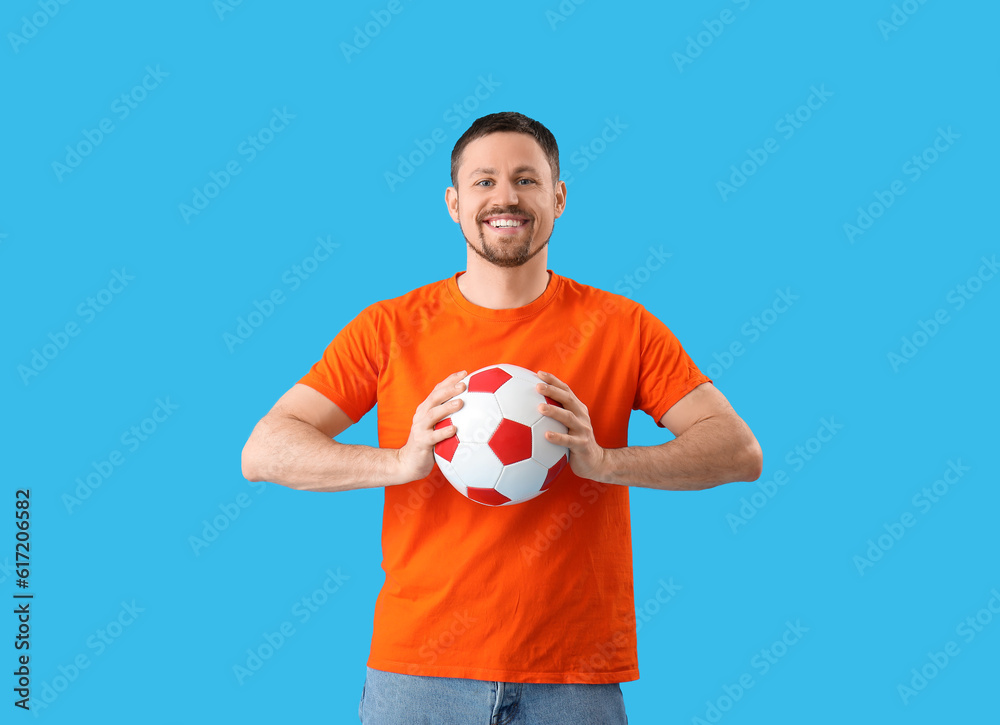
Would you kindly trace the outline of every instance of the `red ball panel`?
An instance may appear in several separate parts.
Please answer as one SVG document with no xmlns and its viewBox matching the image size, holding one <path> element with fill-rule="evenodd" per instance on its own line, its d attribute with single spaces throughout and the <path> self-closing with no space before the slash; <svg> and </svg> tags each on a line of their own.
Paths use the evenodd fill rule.
<svg viewBox="0 0 1000 725">
<path fill-rule="evenodd" d="M 532 439 L 531 428 L 522 424 L 508 419 L 503 419 L 489 442 L 489 446 L 505 466 L 513 463 L 531 458 L 532 452 Z"/>
<path fill-rule="evenodd" d="M 494 393 L 499 387 L 512 378 L 512 376 L 500 368 L 493 368 L 473 374 L 469 381 L 468 386 L 468 392 L 483 392 Z"/>
<path fill-rule="evenodd" d="M 547 396 L 542 396 L 544 397 L 546 402 L 550 405 L 562 408 L 564 408 L 564 406 L 560 403 L 552 399 Z"/>
<path fill-rule="evenodd" d="M 551 483 L 558 475 L 568 463 L 568 456 L 564 455 L 558 462 L 551 467 L 549 469 L 543 484 L 539 490 L 543 491 L 547 489 Z"/>
<path fill-rule="evenodd" d="M 507 496 L 492 488 L 483 488 L 467 487 L 468 498 L 479 503 L 492 506 L 498 506 L 507 503 L 511 500 Z"/>
<path fill-rule="evenodd" d="M 457 434 L 436 443 L 434 449 L 436 453 L 447 461 L 452 462 L 456 450 L 459 444 L 459 440 Z M 452 422 L 450 418 L 445 418 L 437 423 L 434 427 L 435 431 L 451 426 Z"/>
</svg>

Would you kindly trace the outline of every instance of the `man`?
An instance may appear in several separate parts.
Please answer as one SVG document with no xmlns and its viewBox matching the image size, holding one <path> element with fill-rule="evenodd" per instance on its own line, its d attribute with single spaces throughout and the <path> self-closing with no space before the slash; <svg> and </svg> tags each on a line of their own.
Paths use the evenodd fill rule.
<svg viewBox="0 0 1000 725">
<path fill-rule="evenodd" d="M 614 724 L 627 722 L 619 683 L 638 679 L 628 486 L 693 491 L 759 477 L 763 458 L 755 437 L 663 324 L 637 302 L 564 278 L 547 269 L 547 246 L 556 220 L 566 208 L 566 186 L 559 178 L 558 149 L 553 135 L 541 124 L 518 113 L 499 113 L 477 119 L 454 146 L 446 207 L 467 241 L 467 270 L 394 299 L 370 304 L 333 339 L 323 356 L 256 426 L 243 452 L 243 475 L 304 490 L 333 491 L 384 486 L 383 551 L 386 580 L 376 604 L 373 640 L 359 714 L 365 724 L 437 723 Z M 434 463 L 433 445 L 454 434 L 454 427 L 434 427 L 462 404 L 453 400 L 466 373 L 494 363 L 510 363 L 540 372 L 539 391 L 564 407 L 542 405 L 539 410 L 568 426 L 568 433 L 548 438 L 570 448 L 569 464 L 541 496 L 519 505 L 490 508 L 467 500 L 447 484 Z M 658 446 L 628 447 L 627 432 L 630 410 L 644 410 L 676 438 Z M 379 447 L 344 445 L 332 440 L 378 402 Z"/>
</svg>

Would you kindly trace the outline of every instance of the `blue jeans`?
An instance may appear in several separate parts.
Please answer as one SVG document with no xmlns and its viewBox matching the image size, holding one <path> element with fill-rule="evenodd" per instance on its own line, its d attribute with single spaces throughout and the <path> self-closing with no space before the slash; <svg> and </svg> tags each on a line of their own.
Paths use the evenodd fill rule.
<svg viewBox="0 0 1000 725">
<path fill-rule="evenodd" d="M 628 725 L 620 684 L 555 684 L 511 683 L 440 677 L 405 675 L 376 670 L 368 667 L 359 710 L 359 717 L 363 725 Z"/>
</svg>

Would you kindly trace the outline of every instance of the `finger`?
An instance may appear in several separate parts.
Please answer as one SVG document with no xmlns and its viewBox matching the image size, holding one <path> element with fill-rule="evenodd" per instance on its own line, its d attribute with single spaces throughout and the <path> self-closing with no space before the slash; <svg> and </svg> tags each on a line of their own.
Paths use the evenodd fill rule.
<svg viewBox="0 0 1000 725">
<path fill-rule="evenodd" d="M 434 430 L 432 439 L 435 444 L 456 434 L 457 430 L 456 426 L 452 425 L 446 425 L 448 426 L 443 426 Z"/>
<path fill-rule="evenodd" d="M 544 382 L 560 388 L 568 389 L 570 387 L 564 382 L 551 373 L 544 371 L 538 371 L 537 374 Z"/>
<path fill-rule="evenodd" d="M 572 399 L 572 392 L 567 389 L 561 388 L 544 383 L 536 384 L 536 391 L 545 396 L 560 401 Z"/>
<path fill-rule="evenodd" d="M 563 434 L 553 431 L 545 431 L 545 437 L 549 442 L 566 447 L 570 447 L 570 436 L 567 434 Z"/>
<path fill-rule="evenodd" d="M 446 388 L 429 398 L 428 399 L 429 407 L 433 408 L 434 407 L 439 406 L 448 402 L 456 396 L 464 391 L 465 387 L 463 383 L 459 383 L 452 387 Z"/>
<path fill-rule="evenodd" d="M 427 398 L 428 408 L 438 405 L 464 390 L 466 386 L 461 380 L 465 377 L 466 371 L 460 371 L 453 374 L 438 384 Z"/>
<path fill-rule="evenodd" d="M 541 383 L 536 386 L 536 390 L 542 394 L 551 398 L 568 404 L 573 403 L 576 399 L 575 395 L 566 383 L 561 381 L 550 374 L 545 373 L 548 377 L 546 382 Z"/>
<path fill-rule="evenodd" d="M 543 403 L 539 405 L 539 410 L 545 415 L 565 424 L 569 427 L 575 418 L 574 414 L 564 408 Z"/>
<path fill-rule="evenodd" d="M 440 421 L 459 410 L 463 406 L 464 401 L 460 399 L 454 399 L 445 402 L 437 406 L 431 411 L 432 415 L 432 420 L 436 423 Z"/>
<path fill-rule="evenodd" d="M 452 374 L 437 384 L 431 393 L 435 393 L 439 391 L 444 391 L 453 389 L 466 375 L 466 371 L 463 370 Z"/>
<path fill-rule="evenodd" d="M 572 391 L 568 389 L 556 387 L 551 385 L 541 384 L 538 392 L 546 398 L 546 402 L 565 409 L 579 413 L 583 411 L 584 407 Z"/>
</svg>

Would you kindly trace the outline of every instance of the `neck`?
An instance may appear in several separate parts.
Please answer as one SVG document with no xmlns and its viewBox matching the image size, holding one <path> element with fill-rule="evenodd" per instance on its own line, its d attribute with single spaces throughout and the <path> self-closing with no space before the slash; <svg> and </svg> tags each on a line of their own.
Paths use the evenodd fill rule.
<svg viewBox="0 0 1000 725">
<path fill-rule="evenodd" d="M 509 309 L 525 306 L 541 296 L 548 285 L 550 276 L 546 267 L 546 254 L 542 253 L 523 265 L 511 268 L 499 267 L 480 259 L 470 251 L 466 272 L 458 277 L 458 286 L 463 296 L 471 303 L 487 309 Z"/>
</svg>

